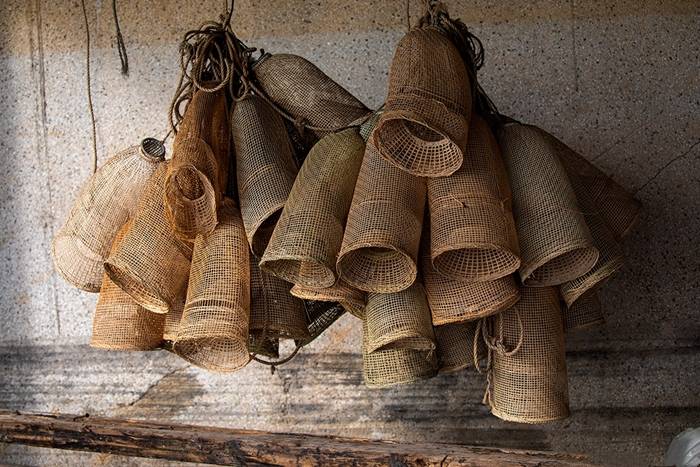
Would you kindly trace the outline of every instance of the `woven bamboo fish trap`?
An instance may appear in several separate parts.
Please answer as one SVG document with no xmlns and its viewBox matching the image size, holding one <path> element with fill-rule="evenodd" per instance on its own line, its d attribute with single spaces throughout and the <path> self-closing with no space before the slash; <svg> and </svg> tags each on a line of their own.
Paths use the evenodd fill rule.
<svg viewBox="0 0 700 467">
<path fill-rule="evenodd" d="M 599 257 L 592 269 L 585 274 L 571 281 L 561 284 L 560 293 L 567 306 L 570 306 L 584 294 L 598 287 L 614 273 L 624 265 L 624 258 L 621 246 L 602 217 L 598 212 L 590 194 L 580 179 L 575 175 L 569 174 L 576 194 L 579 206 L 583 212 L 595 246 L 599 252 Z"/>
<path fill-rule="evenodd" d="M 227 184 L 229 164 L 229 128 L 226 98 L 223 91 L 207 92 L 200 90 L 195 92 L 191 100 L 188 104 L 173 146 L 173 157 L 170 164 L 165 184 L 165 212 L 173 230 L 179 238 L 193 241 L 196 235 L 210 233 L 217 224 L 217 211 Z"/>
<path fill-rule="evenodd" d="M 536 288 L 524 287 L 522 293 L 522 298 L 516 306 L 491 319 L 492 328 L 490 334 L 498 343 L 492 347 L 492 367 L 490 371 L 486 398 L 494 415 L 504 420 L 523 423 L 543 423 L 566 418 L 569 414 L 569 403 L 563 325 L 557 288 Z"/>
<path fill-rule="evenodd" d="M 366 295 L 365 293 L 350 286 L 341 279 L 330 287 L 326 288 L 317 289 L 305 287 L 298 284 L 293 286 L 290 293 L 294 296 L 304 300 L 309 300 L 325 302 L 339 303 L 346 311 L 359 318 L 364 320 L 366 301 Z"/>
<path fill-rule="evenodd" d="M 262 269 L 287 281 L 307 287 L 320 288 L 333 286 L 337 279 L 335 265 L 342 241 L 344 228 L 365 146 L 356 129 L 351 128 L 341 132 L 327 135 L 313 147 L 300 170 L 291 192 L 260 263 Z"/>
<path fill-rule="evenodd" d="M 422 284 L 417 283 L 407 289 L 396 293 L 386 294 L 372 293 L 368 294 L 365 312 L 366 332 L 365 344 L 366 351 L 370 353 L 384 349 L 400 348 L 416 350 L 431 351 L 435 349 L 435 338 L 430 316 L 430 312 Z"/>
<path fill-rule="evenodd" d="M 417 350 L 409 348 L 390 348 L 369 352 L 367 348 L 368 338 L 367 322 L 366 319 L 363 323 L 363 347 L 362 351 L 363 361 L 363 379 L 366 386 L 370 388 L 383 388 L 402 384 L 406 384 L 433 377 L 437 374 L 437 365 L 436 352 L 432 350 Z"/>
<path fill-rule="evenodd" d="M 180 303 L 186 292 L 192 249 L 191 245 L 176 238 L 163 214 L 164 207 L 163 194 L 167 164 L 161 164 L 148 181 L 137 208 L 131 227 L 117 250 L 111 254 L 105 263 L 105 269 L 111 280 L 143 307 L 155 313 L 166 313 Z"/>
<path fill-rule="evenodd" d="M 482 339 L 476 337 L 476 350 L 474 347 L 477 321 L 465 323 L 456 323 L 437 326 L 434 329 L 437 346 L 437 357 L 439 373 L 453 373 L 473 366 L 475 359 L 475 351 L 477 361 L 485 357 L 486 353 L 486 349 Z"/>
<path fill-rule="evenodd" d="M 219 215 L 219 223 L 210 234 L 198 235 L 194 244 L 186 301 L 173 350 L 182 358 L 196 365 L 213 371 L 228 372 L 241 368 L 249 362 L 248 341 L 250 314 L 250 268 L 249 249 L 240 213 L 232 200 L 224 198 Z"/>
<path fill-rule="evenodd" d="M 384 160 L 370 141 L 366 146 L 363 163 L 358 176 L 337 263 L 337 271 L 344 281 L 360 290 L 379 293 L 397 292 L 406 289 L 415 281 L 417 273 L 417 260 L 422 226 L 426 194 L 425 181 L 401 170 Z"/>
<path fill-rule="evenodd" d="M 124 292 L 105 274 L 94 314 L 92 332 L 90 344 L 92 347 L 113 350 L 150 350 L 158 348 L 162 342 L 165 320 L 165 315 L 150 312 L 136 303 L 129 295 Z M 112 251 L 116 251 L 123 238 L 130 227 L 128 223 L 119 230 L 112 247 Z"/>
<path fill-rule="evenodd" d="M 165 315 L 165 323 L 163 333 L 163 340 L 171 342 L 176 340 L 185 304 L 186 297 L 186 293 L 180 296 L 178 301 L 174 303 Z"/>
<path fill-rule="evenodd" d="M 352 122 L 370 113 L 369 109 L 350 93 L 320 70 L 317 66 L 300 56 L 291 54 L 267 54 L 256 63 L 253 69 L 255 77 L 266 95 L 298 122 L 303 122 L 312 127 L 312 133 L 319 138 L 337 129 L 347 126 Z"/>
<path fill-rule="evenodd" d="M 570 175 L 575 175 L 587 189 L 593 199 L 596 210 L 606 223 L 618 242 L 628 235 L 638 220 L 641 210 L 641 203 L 631 194 L 600 169 L 552 135 L 543 130 L 538 129 L 554 148 L 560 160 Z"/>
<path fill-rule="evenodd" d="M 468 73 L 459 52 L 447 36 L 434 27 L 413 29 L 403 37 L 397 46 L 389 73 L 388 95 L 383 112 L 371 137 L 382 156 L 401 169 L 418 176 L 435 177 L 449 175 L 461 167 L 466 146 L 472 102 Z"/>
<path fill-rule="evenodd" d="M 499 134 L 499 140 L 510 177 L 513 196 L 513 205 L 521 256 L 520 278 L 527 286 L 553 286 L 576 279 L 590 270 L 597 261 L 599 252 L 595 247 L 583 214 L 578 206 L 575 194 L 565 170 L 552 147 L 536 128 L 518 123 L 510 123 L 503 126 Z"/>
<path fill-rule="evenodd" d="M 421 268 L 421 272 L 432 317 L 432 323 L 436 326 L 475 320 L 501 312 L 513 306 L 520 299 L 520 291 L 512 274 L 492 281 L 471 282 L 459 281 L 443 275 L 434 269 L 431 260 L 428 245 L 431 240 L 426 228 L 423 241 Z"/>
<path fill-rule="evenodd" d="M 471 281 L 485 281 L 497 279 L 515 272 L 520 265 L 517 236 L 511 208 L 511 194 L 506 171 L 497 142 L 485 121 L 476 114 L 471 119 L 467 148 L 465 153 L 466 163 L 450 176 L 427 179 L 427 185 L 431 224 L 431 256 L 434 267 L 443 274 L 456 279 Z"/>
<path fill-rule="evenodd" d="M 275 224 L 291 190 L 298 170 L 293 155 L 293 149 L 282 118 L 267 102 L 255 95 L 251 95 L 236 103 L 231 118 L 231 130 L 235 149 L 238 193 L 242 216 L 251 250 L 257 256 L 262 256 Z"/>
<path fill-rule="evenodd" d="M 605 320 L 600 299 L 595 291 L 590 291 L 580 297 L 570 306 L 565 307 L 562 311 L 564 320 L 564 329 L 567 333 L 572 331 L 584 329 L 604 324 Z"/>
<path fill-rule="evenodd" d="M 254 259 L 251 263 L 251 320 L 250 329 L 267 339 L 309 339 L 308 323 L 303 302 L 299 299 L 290 294 L 291 284 L 261 270 Z"/>
<path fill-rule="evenodd" d="M 164 159 L 165 149 L 161 142 L 151 138 L 143 139 L 141 146 L 134 146 L 124 150 L 112 157 L 85 183 L 73 205 L 65 223 L 57 233 L 52 244 L 52 254 L 55 268 L 66 281 L 75 287 L 90 292 L 99 292 L 102 284 L 103 274 L 103 264 L 109 253 L 114 240 L 120 228 L 132 217 L 146 182 Z"/>
</svg>

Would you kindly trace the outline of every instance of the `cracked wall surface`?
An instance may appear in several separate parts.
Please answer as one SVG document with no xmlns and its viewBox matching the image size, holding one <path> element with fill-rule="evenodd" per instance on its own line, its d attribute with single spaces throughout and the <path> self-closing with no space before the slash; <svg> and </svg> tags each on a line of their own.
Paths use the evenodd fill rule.
<svg viewBox="0 0 700 467">
<path fill-rule="evenodd" d="M 625 247 L 627 265 L 602 291 L 607 326 L 573 336 L 568 343 L 577 385 L 572 387 L 572 435 L 517 429 L 491 422 L 477 400 L 480 382 L 458 379 L 410 390 L 399 400 L 358 389 L 359 324 L 347 316 L 309 349 L 306 370 L 298 363 L 272 377 L 265 368 L 247 369 L 239 375 L 218 378 L 182 365 L 169 354 L 115 355 L 86 349 L 96 296 L 72 289 L 51 269 L 50 241 L 64 219 L 81 183 L 91 174 L 92 147 L 85 89 L 85 38 L 79 1 L 7 0 L 0 4 L 0 147 L 3 164 L 0 179 L 0 343 L 5 371 L 0 376 L 0 406 L 26 410 L 87 411 L 134 417 L 155 417 L 234 426 L 341 434 L 348 425 L 354 435 L 426 440 L 413 430 L 424 428 L 446 408 L 428 404 L 432 412 L 418 410 L 409 396 L 430 397 L 429 387 L 469 404 L 450 406 L 456 415 L 447 424 L 456 430 L 452 442 L 497 443 L 495 433 L 511 433 L 513 443 L 547 448 L 593 450 L 598 459 L 620 454 L 605 443 L 604 428 L 625 438 L 620 446 L 656 462 L 674 431 L 700 422 L 700 396 L 686 389 L 700 378 L 697 351 L 700 340 L 698 269 L 700 222 L 697 206 L 700 195 L 700 4 L 694 0 L 595 1 L 591 0 L 446 1 L 453 16 L 461 17 L 483 42 L 487 53 L 481 82 L 502 112 L 549 130 L 596 163 L 642 200 L 645 212 Z M 121 76 L 110 2 L 86 2 L 92 37 L 92 87 L 96 115 L 99 161 L 146 136 L 163 136 L 167 130 L 167 110 L 178 76 L 177 44 L 183 32 L 220 13 L 223 2 L 138 0 L 117 3 L 130 63 L 130 76 Z M 407 26 L 405 1 L 268 1 L 238 0 L 233 24 L 241 37 L 251 45 L 272 51 L 297 53 L 309 58 L 373 109 L 382 103 L 393 48 Z M 309 416 L 319 405 L 298 403 L 312 390 L 323 393 L 321 408 L 334 422 L 326 426 Z M 623 420 L 646 424 L 648 443 L 625 432 Z M 416 23 L 421 1 L 409 1 L 410 23 Z M 44 459 L 11 448 L 0 453 L 19 452 L 14 459 Z M 364 414 L 351 420 L 341 414 L 347 410 Z M 335 356 L 349 358 L 346 368 Z M 120 367 L 114 373 L 101 365 Z"/>
</svg>

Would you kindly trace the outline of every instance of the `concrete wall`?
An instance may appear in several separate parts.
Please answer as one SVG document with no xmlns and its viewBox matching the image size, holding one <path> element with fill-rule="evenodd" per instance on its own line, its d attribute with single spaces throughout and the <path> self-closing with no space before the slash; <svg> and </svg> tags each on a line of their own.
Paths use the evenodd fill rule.
<svg viewBox="0 0 700 467">
<path fill-rule="evenodd" d="M 698 289 L 700 166 L 700 4 L 695 0 L 594 1 L 590 0 L 447 1 L 451 13 L 463 19 L 483 41 L 487 54 L 482 84 L 503 112 L 548 129 L 598 164 L 639 197 L 646 207 L 640 223 L 626 245 L 627 267 L 605 287 L 602 297 L 609 323 L 603 328 L 574 336 L 569 341 L 576 385 L 572 385 L 573 417 L 567 426 L 500 439 L 500 444 L 587 451 L 598 460 L 657 462 L 672 434 L 684 427 L 700 424 L 700 398 L 693 388 L 700 379 Z M 323 386 L 323 367 L 335 375 L 358 370 L 359 325 L 349 317 L 342 320 L 300 360 L 288 371 L 303 375 L 290 387 L 283 370 L 272 379 L 266 369 L 252 368 L 232 377 L 215 377 L 185 366 L 168 355 L 110 355 L 85 349 L 96 296 L 74 290 L 53 272 L 49 251 L 50 240 L 62 222 L 81 183 L 91 172 L 91 145 L 85 86 L 85 38 L 79 1 L 5 0 L 0 7 L 0 214 L 0 348 L 5 359 L 0 381 L 0 408 L 124 414 L 162 418 L 274 430 L 310 431 L 412 439 L 443 440 L 414 430 L 443 422 L 432 413 L 419 420 L 398 412 L 387 422 L 386 407 L 373 405 L 362 420 L 351 421 L 338 415 L 353 404 L 357 381 L 342 388 Z M 184 31 L 221 12 L 223 1 L 198 2 L 133 0 L 118 3 L 131 66 L 129 77 L 120 76 L 110 1 L 87 2 L 92 36 L 93 88 L 100 160 L 146 136 L 162 136 L 166 130 L 166 111 L 178 77 L 177 44 Z M 387 72 L 394 46 L 406 28 L 406 3 L 401 0 L 266 1 L 238 0 L 234 23 L 239 35 L 251 45 L 306 56 L 371 107 L 379 106 L 385 97 Z M 447 440 L 472 444 L 499 444 L 497 433 L 520 433 L 520 427 L 491 421 L 475 396 L 454 395 L 469 408 L 448 425 L 465 430 Z M 172 373 L 191 382 L 174 381 L 191 392 L 167 393 L 173 413 L 154 402 L 154 412 L 129 405 Z M 409 413 L 415 409 L 414 395 L 453 383 L 483 390 L 471 376 L 390 392 Z M 333 421 L 324 426 L 296 401 L 315 390 L 328 396 L 323 411 Z M 0 456 L 19 462 L 65 459 L 59 455 L 7 446 Z M 630 424 L 644 425 L 646 435 L 630 433 L 617 447 L 608 445 L 604 428 L 615 434 Z M 229 407 L 225 410 L 199 410 L 204 401 Z M 415 24 L 421 2 L 410 0 L 411 20 Z M 122 369 L 114 372 L 91 365 L 87 359 Z M 360 390 L 367 402 L 383 396 Z M 249 391 L 257 394 L 259 404 L 249 402 Z M 284 421 L 275 414 L 284 407 Z M 86 381 L 73 381 L 78 372 Z"/>
</svg>

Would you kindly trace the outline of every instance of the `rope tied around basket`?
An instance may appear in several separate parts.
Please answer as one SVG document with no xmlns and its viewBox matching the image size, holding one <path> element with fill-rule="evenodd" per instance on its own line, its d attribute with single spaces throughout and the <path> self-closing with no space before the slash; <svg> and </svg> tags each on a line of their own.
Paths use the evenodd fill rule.
<svg viewBox="0 0 700 467">
<path fill-rule="evenodd" d="M 516 305 L 510 310 L 516 314 L 518 325 L 518 339 L 514 347 L 509 349 L 505 342 L 503 322 L 503 316 L 507 311 L 497 314 L 499 315 L 484 318 L 478 321 L 475 330 L 473 342 L 473 354 L 474 366 L 479 375 L 486 371 L 486 389 L 481 403 L 490 405 L 491 399 L 493 354 L 495 352 L 502 356 L 510 356 L 514 355 L 521 349 L 524 338 L 524 328 L 522 318 Z M 486 365 L 482 370 L 479 360 L 479 339 L 482 339 L 487 349 L 486 358 Z M 494 330 L 498 332 L 494 336 Z"/>
</svg>

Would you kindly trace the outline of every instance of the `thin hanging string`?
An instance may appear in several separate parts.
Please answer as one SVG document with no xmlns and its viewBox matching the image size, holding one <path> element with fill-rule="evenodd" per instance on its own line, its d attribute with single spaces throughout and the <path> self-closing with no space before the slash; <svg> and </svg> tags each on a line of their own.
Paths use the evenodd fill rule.
<svg viewBox="0 0 700 467">
<path fill-rule="evenodd" d="M 127 76 L 129 72 L 129 65 L 127 52 L 120 26 L 117 9 L 117 0 L 112 0 L 112 10 L 114 22 L 115 23 L 116 35 L 117 48 L 121 65 L 121 74 Z"/>
<path fill-rule="evenodd" d="M 410 0 L 406 0 L 405 2 L 406 10 L 406 15 L 407 31 L 410 31 L 411 29 L 410 7 Z"/>
<path fill-rule="evenodd" d="M 81 0 L 81 4 L 85 27 L 86 47 L 86 81 L 88 102 L 88 106 L 91 119 L 93 155 L 92 168 L 94 174 L 96 172 L 98 160 L 96 136 L 96 121 L 93 103 L 91 87 L 91 70 L 90 47 L 90 33 L 89 24 L 85 0 Z"/>
</svg>

